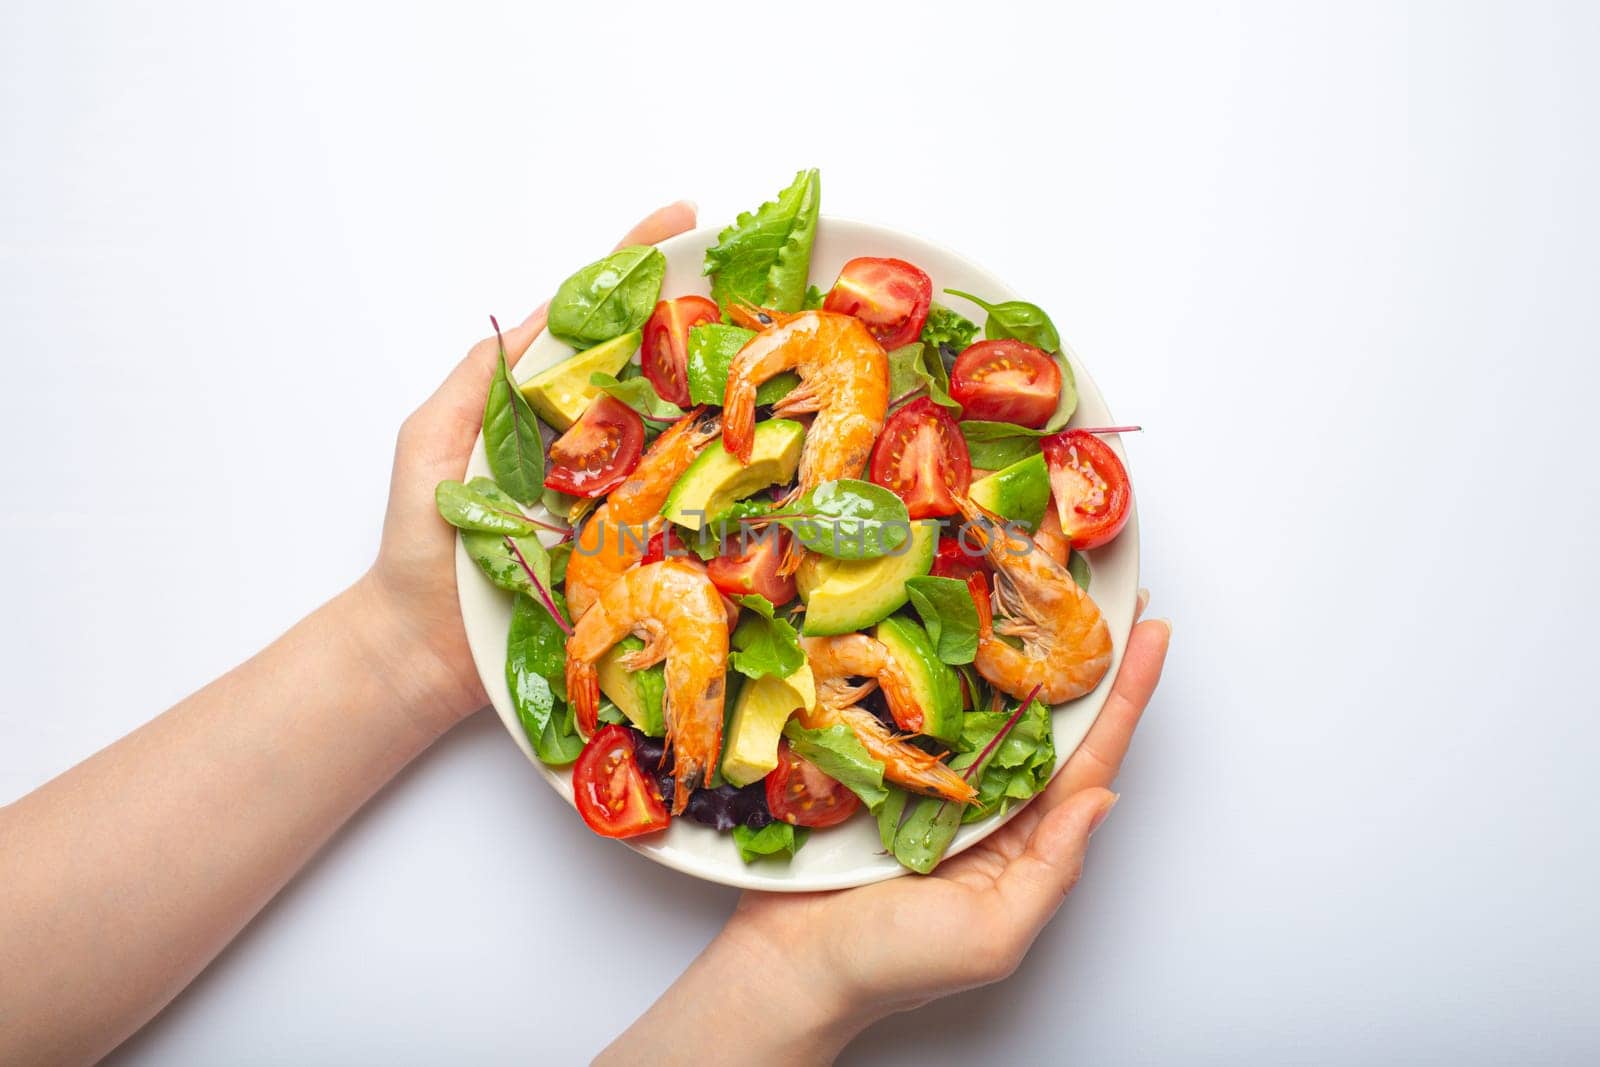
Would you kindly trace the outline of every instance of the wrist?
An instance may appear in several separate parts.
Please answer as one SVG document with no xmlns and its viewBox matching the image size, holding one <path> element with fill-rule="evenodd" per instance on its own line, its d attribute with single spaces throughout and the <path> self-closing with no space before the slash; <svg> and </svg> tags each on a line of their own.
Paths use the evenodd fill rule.
<svg viewBox="0 0 1600 1067">
<path fill-rule="evenodd" d="M 337 615 L 337 624 L 362 668 L 374 679 L 387 708 L 433 739 L 488 702 L 465 644 L 464 632 L 451 634 L 444 643 L 461 647 L 440 648 L 439 626 L 419 625 L 405 604 L 369 571 L 327 606 Z"/>
</svg>

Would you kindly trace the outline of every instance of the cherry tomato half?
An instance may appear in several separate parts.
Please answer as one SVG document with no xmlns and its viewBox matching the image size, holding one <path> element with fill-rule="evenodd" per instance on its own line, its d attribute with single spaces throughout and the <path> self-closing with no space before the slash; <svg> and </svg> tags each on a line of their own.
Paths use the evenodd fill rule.
<svg viewBox="0 0 1600 1067">
<path fill-rule="evenodd" d="M 1094 435 L 1077 430 L 1069 430 L 1043 439 L 1041 443 L 1049 471 L 1052 493 L 1063 533 L 1075 550 L 1087 550 L 1106 544 L 1119 534 L 1129 518 L 1132 493 L 1126 469 L 1111 447 Z"/>
<path fill-rule="evenodd" d="M 965 494 L 970 486 L 972 471 L 968 447 L 955 421 L 943 408 L 924 396 L 905 405 L 890 417 L 873 451 L 870 470 L 870 480 L 895 492 L 907 505 L 911 520 L 952 515 L 958 511 L 953 494 Z"/>
<path fill-rule="evenodd" d="M 644 374 L 662 398 L 685 408 L 691 403 L 687 378 L 687 349 L 689 332 L 695 325 L 720 322 L 720 310 L 714 302 L 702 296 L 687 296 L 659 301 L 642 330 L 641 365 Z"/>
<path fill-rule="evenodd" d="M 650 537 L 644 554 L 640 561 L 641 565 L 661 561 L 668 558 L 681 558 L 686 551 L 681 539 L 675 532 L 675 527 L 669 524 Z"/>
<path fill-rule="evenodd" d="M 919 268 L 902 260 L 890 258 L 860 257 L 846 263 L 824 301 L 824 310 L 856 316 L 887 351 L 918 339 L 926 321 L 932 297 L 932 280 Z"/>
<path fill-rule="evenodd" d="M 818 828 L 833 826 L 845 820 L 857 810 L 861 803 L 856 794 L 809 762 L 795 754 L 786 740 L 779 740 L 778 767 L 766 776 L 766 797 L 769 808 L 775 818 L 795 825 Z"/>
<path fill-rule="evenodd" d="M 736 537 L 730 537 L 726 548 L 728 553 L 707 562 L 707 574 L 719 591 L 728 596 L 757 594 L 763 596 L 775 606 L 781 606 L 794 599 L 797 593 L 793 576 L 779 576 L 778 569 L 789 543 L 789 532 L 772 527 L 761 531 L 750 539 L 747 550 L 740 552 L 741 545 Z"/>
<path fill-rule="evenodd" d="M 1038 348 L 1014 339 L 982 340 L 968 347 L 957 357 L 951 372 L 950 396 L 963 406 L 964 418 L 1014 423 L 1033 428 L 1043 427 L 1055 411 L 1062 383 L 1060 369 L 1050 355 Z"/>
<path fill-rule="evenodd" d="M 551 445 L 545 486 L 573 496 L 592 498 L 605 494 L 623 481 L 639 462 L 644 442 L 644 427 L 640 416 L 625 404 L 603 393 L 585 411 L 578 421 Z"/>
<path fill-rule="evenodd" d="M 584 747 L 574 764 L 573 785 L 577 809 L 587 825 L 599 835 L 617 838 L 630 837 L 665 829 L 669 824 L 670 818 L 654 779 L 642 772 L 638 764 L 633 733 L 622 726 L 611 724 L 598 731 Z"/>
<path fill-rule="evenodd" d="M 987 558 L 974 542 L 968 541 L 964 546 L 958 536 L 943 536 L 939 540 L 931 572 L 932 576 L 952 578 L 965 582 L 972 574 L 985 574 L 992 570 Z"/>
</svg>

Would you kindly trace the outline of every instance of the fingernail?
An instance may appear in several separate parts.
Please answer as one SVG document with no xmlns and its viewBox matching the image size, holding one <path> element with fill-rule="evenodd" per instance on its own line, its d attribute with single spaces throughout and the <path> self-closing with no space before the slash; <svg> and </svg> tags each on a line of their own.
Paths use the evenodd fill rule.
<svg viewBox="0 0 1600 1067">
<path fill-rule="evenodd" d="M 1150 620 L 1164 626 L 1167 630 L 1167 634 L 1169 642 L 1172 635 L 1173 625 L 1170 618 L 1158 618 L 1160 619 Z"/>
<path fill-rule="evenodd" d="M 1136 610 L 1140 615 L 1144 611 L 1148 604 L 1150 594 L 1148 588 L 1140 588 L 1137 593 Z"/>
<path fill-rule="evenodd" d="M 1093 818 L 1089 827 L 1090 837 L 1094 834 L 1105 820 L 1120 798 L 1120 794 L 1113 793 L 1111 798 Z"/>
<path fill-rule="evenodd" d="M 696 218 L 698 217 L 699 208 L 697 202 L 693 200 L 685 199 L 680 201 L 681 204 L 687 207 Z"/>
</svg>

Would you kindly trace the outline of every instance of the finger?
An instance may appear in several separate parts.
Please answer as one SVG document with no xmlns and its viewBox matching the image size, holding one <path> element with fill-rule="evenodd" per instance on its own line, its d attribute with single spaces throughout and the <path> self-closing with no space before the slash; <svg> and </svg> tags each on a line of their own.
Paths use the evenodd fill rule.
<svg viewBox="0 0 1600 1067">
<path fill-rule="evenodd" d="M 1116 803 L 1117 795 L 1105 789 L 1091 789 L 1080 792 L 1048 813 L 1036 825 L 1023 852 L 1007 864 L 995 883 L 1005 905 L 1005 912 L 1021 936 L 1024 950 L 1077 882 L 1081 874 L 1088 840 Z"/>
<path fill-rule="evenodd" d="M 641 244 L 654 244 L 694 228 L 697 221 L 697 207 L 693 202 L 685 200 L 673 203 L 656 210 L 636 224 L 620 241 L 617 248 Z"/>
<path fill-rule="evenodd" d="M 1085 738 L 1042 798 L 1046 807 L 1086 788 L 1109 786 L 1116 777 L 1134 732 L 1159 680 L 1170 640 L 1171 624 L 1165 620 L 1140 622 L 1133 628 L 1124 659 L 1106 702 Z"/>
</svg>

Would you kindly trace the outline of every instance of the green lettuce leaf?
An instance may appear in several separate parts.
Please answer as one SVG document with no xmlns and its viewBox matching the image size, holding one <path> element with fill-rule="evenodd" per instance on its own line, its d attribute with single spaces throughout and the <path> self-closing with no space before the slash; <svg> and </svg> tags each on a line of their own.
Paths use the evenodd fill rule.
<svg viewBox="0 0 1600 1067">
<path fill-rule="evenodd" d="M 802 303 L 802 310 L 816 310 L 821 309 L 828 293 L 814 285 L 808 285 Z"/>
<path fill-rule="evenodd" d="M 993 752 L 978 781 L 979 792 L 978 803 L 967 808 L 962 814 L 962 821 L 970 823 L 1006 811 L 1017 801 L 1032 797 L 1048 785 L 1056 760 L 1050 708 L 1036 699 Z M 980 751 L 989 743 L 1008 718 L 1005 712 L 979 712 L 967 714 L 963 727 L 962 747 Z"/>
<path fill-rule="evenodd" d="M 905 586 L 909 599 L 935 646 L 939 658 L 945 663 L 959 665 L 972 662 L 976 654 L 978 633 L 978 613 L 967 584 L 952 578 L 932 576 L 921 576 L 908 579 Z"/>
<path fill-rule="evenodd" d="M 752 595 L 733 598 L 745 609 L 731 637 L 732 651 L 729 658 L 730 666 L 747 677 L 754 679 L 769 675 L 787 677 L 806 663 L 805 656 L 798 643 L 798 634 L 790 622 L 774 616 L 775 608 L 764 596 Z"/>
<path fill-rule="evenodd" d="M 810 257 L 816 229 L 820 200 L 820 173 L 813 169 L 799 172 L 792 184 L 752 213 L 742 213 L 732 225 L 720 232 L 717 243 L 706 250 L 703 273 L 711 276 L 713 298 L 725 308 L 735 300 L 788 312 L 800 310 L 805 296 Z"/>
<path fill-rule="evenodd" d="M 789 741 L 793 751 L 854 792 L 869 809 L 874 812 L 888 800 L 889 792 L 883 781 L 884 764 L 872 757 L 848 726 L 838 724 L 819 730 L 807 730 L 795 720 L 790 720 L 784 729 L 784 735 Z"/>
<path fill-rule="evenodd" d="M 803 844 L 810 831 L 782 821 L 776 820 L 759 830 L 743 825 L 734 826 L 732 834 L 742 860 L 748 864 L 762 857 L 791 859 Z"/>
<path fill-rule="evenodd" d="M 933 302 L 919 340 L 937 353 L 942 348 L 949 348 L 953 354 L 958 354 L 972 343 L 979 329 L 977 325 L 957 312 L 937 303 Z"/>
</svg>

